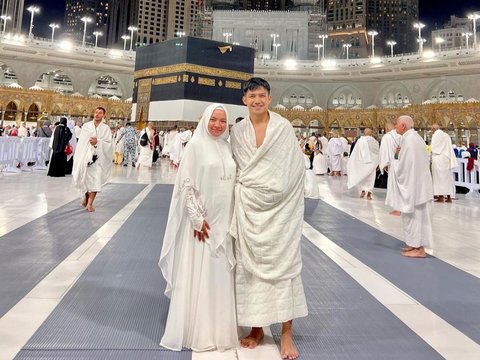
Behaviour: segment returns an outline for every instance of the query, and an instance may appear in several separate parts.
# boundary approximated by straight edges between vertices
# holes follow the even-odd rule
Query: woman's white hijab
[[[209,212],[207,216],[211,219],[214,211],[224,211],[221,209],[209,209],[208,204],[209,200],[204,195],[217,196],[213,194],[203,194],[202,189],[212,187],[212,183],[219,181],[218,178],[227,174],[205,173],[205,163],[209,161],[208,156],[217,156],[221,159],[232,156],[230,146],[226,140],[229,136],[228,123],[228,114],[226,109],[223,105],[215,103],[206,108],[191,139],[186,146],[184,154],[178,170],[171,201],[167,226],[165,232],[159,266],[167,283],[165,294],[170,297],[172,288],[176,242],[186,230],[190,233],[193,241],[193,228],[186,212],[186,203],[187,189],[191,188],[202,198],[203,204]],[[209,246],[214,257],[221,250],[225,251],[232,270],[235,265],[235,260],[232,252],[225,248],[225,241],[228,231],[228,224],[218,224],[217,229],[225,229],[225,234],[215,234],[215,229],[211,228],[211,237],[206,241]],[[213,113],[217,108],[225,111],[227,123],[224,133],[217,137],[212,136],[208,130],[208,125]]]

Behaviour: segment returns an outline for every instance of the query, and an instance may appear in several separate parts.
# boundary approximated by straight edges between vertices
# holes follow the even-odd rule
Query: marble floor
[[[9,311],[0,318],[0,360],[12,360],[71,288],[96,256],[100,253],[125,219],[129,216],[149,193],[155,184],[173,184],[176,172],[165,160],[161,160],[152,170],[118,166],[113,169],[111,183],[128,184],[146,184],[145,188],[119,212],[83,243],[39,283]],[[346,273],[432,348],[441,358],[461,360],[480,358],[480,344],[390,282],[346,251],[305,221],[303,235]],[[19,174],[0,173],[0,188],[2,199],[0,203],[0,242],[4,236],[36,219],[80,197],[71,187],[71,178],[48,178],[44,172],[26,172]],[[459,194],[453,204],[437,203],[432,204],[432,218],[435,247],[430,252],[433,256],[479,279],[480,273],[480,199],[468,199]],[[326,203],[383,232],[401,241],[403,237],[401,219],[389,214],[390,209],[384,205],[385,190],[375,189],[373,201],[361,200],[355,190],[347,190],[345,177],[317,176],[321,197]],[[238,349],[221,353],[192,353],[193,360],[237,359],[244,360],[280,359],[279,352],[269,328],[265,330],[268,334],[264,345],[254,350]],[[471,319],[478,324],[480,319]]]

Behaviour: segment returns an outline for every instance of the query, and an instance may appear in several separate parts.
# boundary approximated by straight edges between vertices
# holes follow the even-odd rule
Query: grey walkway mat
[[[56,354],[63,354],[64,358],[79,358],[94,359],[97,353],[100,359],[120,358],[125,359],[191,359],[191,352],[185,351],[178,353],[160,348],[158,344],[163,334],[168,308],[168,299],[163,295],[165,283],[157,265],[171,197],[172,185],[157,185],[127,220],[62,300],[55,310],[32,337],[19,354],[16,359],[40,359],[49,358],[57,359]]]
[[[0,237],[0,318],[7,312],[53,269],[102,226],[130,201],[144,189],[146,185],[107,184],[95,200],[96,212],[88,213],[80,204],[80,198],[50,212],[43,216]]]
[[[302,245],[302,253],[303,263],[302,278],[308,303],[309,313],[307,317],[294,320],[294,337],[300,353],[300,359],[318,360],[323,359],[328,360],[343,359],[360,360],[413,359],[417,360],[436,359],[442,359],[442,357],[388,310],[312,243],[303,238]],[[275,324],[271,329],[276,342],[280,346],[281,327]]]
[[[480,279],[454,267],[434,257],[429,257],[425,259],[412,259],[401,256],[402,242],[362,222],[322,201],[308,201],[306,203],[305,219],[308,223],[362,262],[384,277],[456,328],[475,341],[480,344]]]

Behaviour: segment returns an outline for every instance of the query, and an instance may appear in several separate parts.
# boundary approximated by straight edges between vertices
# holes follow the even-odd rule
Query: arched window
[[[42,73],[36,82],[35,85],[47,90],[51,90],[66,94],[73,94],[73,84],[70,78],[61,70],[56,69],[48,72]]]
[[[16,120],[16,117],[18,109],[16,103],[12,101],[7,104],[5,114],[4,116],[5,120],[14,121]]]
[[[39,109],[37,105],[34,103],[30,105],[30,106],[27,113],[27,121],[30,122],[36,122],[38,118],[39,113]]]
[[[103,75],[98,77],[95,81],[90,87],[88,91],[89,96],[95,95],[99,95],[106,98],[113,96],[117,97],[122,98],[123,94],[116,79],[109,75]]]

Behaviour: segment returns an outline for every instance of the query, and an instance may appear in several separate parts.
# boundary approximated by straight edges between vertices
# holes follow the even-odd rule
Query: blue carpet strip
[[[157,359],[176,360],[191,359],[191,351],[174,352],[159,348],[159,342],[164,331],[169,302],[164,295],[165,282],[157,265],[171,197],[172,185],[157,185],[132,214],[62,300],[58,306],[25,346],[15,359]]]
[[[4,315],[53,269],[94,233],[145,188],[145,185],[107,184],[98,196],[95,202],[96,212],[88,213],[80,204],[80,198],[50,212],[0,237],[0,318]]]
[[[398,360],[413,359],[419,360],[436,359],[442,359],[442,357],[380,303],[313,244],[303,237],[302,246],[302,253],[303,263],[302,278],[305,289],[309,312],[307,317],[294,320],[294,339],[298,347],[302,360],[317,360],[321,359],[330,360],[379,360],[394,359]],[[271,327],[275,341],[280,346],[281,327],[277,325]]]
[[[402,257],[401,252],[402,242],[362,222],[322,201],[316,201],[306,200],[305,220],[312,226],[345,250],[414,298],[460,331],[480,344],[480,279],[479,279],[436,258],[430,256],[426,259],[414,259]],[[390,216],[386,212],[383,216]]]

